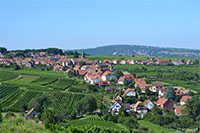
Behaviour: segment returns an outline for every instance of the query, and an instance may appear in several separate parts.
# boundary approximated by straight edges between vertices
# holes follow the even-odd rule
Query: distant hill
[[[72,50],[74,51],[78,51],[80,54],[83,51],[88,54],[92,55],[107,56],[120,56],[118,55],[127,56],[133,56],[131,55],[138,56],[145,56],[164,57],[177,57],[200,58],[200,50],[187,49],[179,48],[174,48],[158,47],[148,46],[130,45],[109,45],[107,46],[103,46],[94,48],[84,49]]]

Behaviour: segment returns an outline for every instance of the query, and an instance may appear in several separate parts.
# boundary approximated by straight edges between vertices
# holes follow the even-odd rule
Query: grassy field
[[[46,71],[36,70],[32,69],[18,70],[17,71],[12,69],[12,68],[7,69],[9,68],[0,68],[0,72],[6,72],[10,73],[11,72],[15,74],[22,75],[29,75],[44,76],[50,76],[55,77],[53,76],[58,77],[65,77],[64,73],[60,72]]]
[[[24,117],[19,114],[16,114],[15,112],[16,117],[7,118],[5,119],[4,117],[3,122],[0,123],[0,133],[50,133],[50,131],[37,123],[31,120],[24,120]],[[2,115],[5,116],[5,114]]]
[[[157,133],[171,133],[178,132],[172,129],[170,129],[163,127],[160,126],[152,123],[144,120],[140,120],[139,123],[141,126],[148,128],[150,132]]]

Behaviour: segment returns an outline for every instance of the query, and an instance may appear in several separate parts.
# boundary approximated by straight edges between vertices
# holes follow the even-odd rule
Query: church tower
[[[83,50],[82,52],[82,58],[84,59],[85,58],[85,54]]]

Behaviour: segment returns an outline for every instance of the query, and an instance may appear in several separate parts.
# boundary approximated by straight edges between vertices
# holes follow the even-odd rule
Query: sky
[[[33,49],[53,47],[69,50],[68,49],[93,48],[99,46],[119,44],[141,45],[165,47],[171,47],[197,49],[200,49],[200,0],[0,0],[0,47],[5,47],[10,50],[19,49]]]

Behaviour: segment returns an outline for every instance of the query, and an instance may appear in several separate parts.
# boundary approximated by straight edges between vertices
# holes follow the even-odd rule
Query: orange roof
[[[101,86],[108,86],[109,84],[109,82],[107,81],[100,81],[97,83]]]
[[[110,74],[112,73],[110,71],[105,71],[107,72],[104,72],[102,76],[108,76],[106,75]]]
[[[155,104],[159,105],[163,105],[169,100],[165,98],[159,98],[155,103],[154,101]]]
[[[182,111],[180,111],[186,108],[184,107],[176,107],[175,109],[176,111],[177,116],[178,115],[182,114]]]
[[[130,80],[134,79],[134,76],[132,75],[124,75],[125,78],[129,78],[127,79]]]
[[[27,113],[28,117],[35,109],[33,108]]]
[[[79,75],[83,76],[84,75],[88,72],[84,70],[79,70]]]
[[[130,91],[135,91],[135,89],[131,88],[127,88],[129,89],[126,89],[123,95],[124,96],[125,95]]]
[[[164,85],[160,82],[155,82],[154,81],[153,86],[162,86]]]
[[[79,70],[80,66],[78,63],[74,68],[74,70]]]
[[[144,79],[142,78],[136,78],[135,80],[135,84],[140,88],[145,88],[147,84],[146,83]]]
[[[167,88],[163,88],[159,90],[162,92],[162,93],[167,91]]]
[[[179,100],[182,102],[186,102],[193,97],[189,96],[184,96]]]
[[[135,110],[142,102],[141,101],[137,101],[137,102],[133,107]]]

